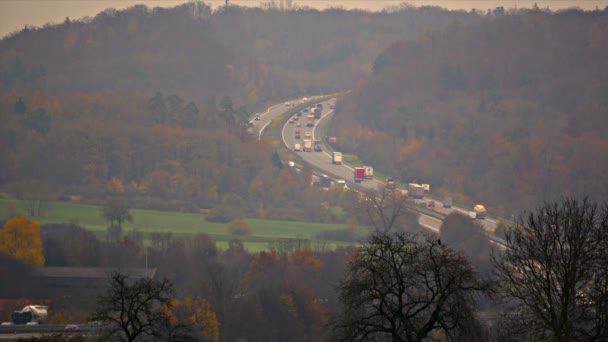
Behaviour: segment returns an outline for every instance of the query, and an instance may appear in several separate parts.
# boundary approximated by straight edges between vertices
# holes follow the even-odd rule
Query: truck
[[[452,206],[452,198],[450,197],[444,197],[443,202],[443,208],[451,208]]]
[[[361,183],[361,181],[365,180],[365,168],[363,167],[355,167],[354,170],[354,181],[357,183]]]
[[[308,139],[304,139],[303,151],[306,152],[311,152],[312,150],[312,140]]]
[[[295,144],[294,145],[294,151],[301,151],[301,144],[297,143]]]
[[[408,195],[416,199],[422,199],[424,196],[424,188],[422,185],[415,183],[409,183],[408,186]]]
[[[322,174],[320,178],[320,186],[326,188],[330,188],[331,186],[331,179],[328,175]]]
[[[320,140],[315,140],[314,143],[314,151],[317,152],[322,152],[322,144]]]
[[[313,127],[314,125],[315,116],[313,114],[309,114],[308,116],[307,114],[307,127]]]
[[[374,171],[373,167],[369,166],[365,166],[363,167],[365,170],[365,178],[368,179],[372,179],[373,177]]]
[[[18,311],[14,311],[12,315],[12,320],[14,324],[21,324],[36,323],[41,324],[46,322],[48,315],[48,307],[43,305],[29,305]]]
[[[427,193],[431,192],[430,191],[430,185],[428,184],[421,184],[424,188],[424,192]]]
[[[332,155],[332,163],[334,164],[341,165],[342,163],[342,153],[340,152],[333,152]]]
[[[339,179],[337,180],[336,181],[336,188],[342,189],[346,189],[346,182],[343,180]]]
[[[484,219],[486,215],[486,209],[483,205],[479,204],[476,204],[473,209],[475,216],[476,219]]]
[[[301,132],[298,128],[296,131],[295,129],[295,139],[300,139],[301,137]]]
[[[319,108],[312,108],[312,112],[315,119],[320,119],[321,117],[321,109]]]

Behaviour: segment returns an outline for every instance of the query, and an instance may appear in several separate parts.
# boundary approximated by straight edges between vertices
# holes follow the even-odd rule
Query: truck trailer
[[[306,152],[311,152],[312,150],[312,140],[308,139],[304,139],[303,151]]]
[[[314,125],[315,116],[311,114],[310,114],[308,115],[307,116],[307,127],[313,127]]]
[[[424,186],[421,185],[416,183],[409,183],[408,186],[408,195],[416,199],[423,199],[424,195]]]
[[[354,170],[354,180],[356,183],[360,183],[361,181],[365,180],[365,168],[363,167],[355,167]]]
[[[486,215],[486,209],[483,205],[479,204],[476,204],[473,209],[475,214],[475,218],[478,219],[484,219]]]
[[[334,164],[341,165],[342,163],[342,153],[340,152],[333,152],[332,155],[332,163]]]
[[[373,167],[369,166],[365,166],[363,167],[365,170],[365,178],[368,179],[372,179],[373,177],[374,171]]]

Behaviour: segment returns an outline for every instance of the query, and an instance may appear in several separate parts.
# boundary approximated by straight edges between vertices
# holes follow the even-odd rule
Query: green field
[[[144,233],[157,232],[172,232],[175,238],[184,238],[201,233],[207,234],[216,241],[219,248],[225,247],[230,240],[237,238],[244,242],[247,249],[251,252],[255,252],[267,249],[268,243],[281,238],[301,238],[312,239],[316,233],[344,228],[346,226],[339,224],[328,224],[288,221],[278,221],[255,219],[246,220],[252,227],[254,233],[249,236],[238,236],[225,233],[225,224],[207,222],[202,214],[183,213],[133,209],[131,212],[134,218],[134,222],[124,224],[124,229],[126,233],[134,229]],[[42,218],[32,218],[41,224],[58,223],[74,223],[94,232],[100,239],[104,238],[107,225],[100,214],[101,207],[97,206],[62,202],[53,202]],[[27,215],[26,202],[15,200],[0,199],[0,219],[8,216],[7,209],[11,204],[16,207],[17,215]],[[338,242],[332,242],[332,246],[345,244]]]

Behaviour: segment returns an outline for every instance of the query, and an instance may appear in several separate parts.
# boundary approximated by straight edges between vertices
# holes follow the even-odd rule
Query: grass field
[[[135,229],[145,234],[152,232],[172,232],[175,238],[185,238],[200,233],[205,233],[215,240],[219,248],[227,246],[228,241],[238,237],[250,252],[255,252],[267,249],[268,243],[281,238],[300,238],[313,239],[314,235],[320,232],[345,228],[342,224],[328,224],[288,221],[278,221],[255,219],[246,220],[252,227],[254,233],[249,236],[238,236],[225,233],[224,224],[207,222],[202,214],[183,213],[133,209],[131,212],[135,221],[124,224],[124,231],[128,232]],[[101,239],[105,238],[106,224],[100,214],[101,207],[97,206],[62,202],[53,202],[43,218],[32,218],[41,224],[58,223],[74,223],[94,232]],[[26,202],[16,200],[0,199],[0,219],[8,216],[7,209],[11,204],[15,206],[17,215],[27,215]],[[342,245],[345,243],[331,242],[331,246]]]

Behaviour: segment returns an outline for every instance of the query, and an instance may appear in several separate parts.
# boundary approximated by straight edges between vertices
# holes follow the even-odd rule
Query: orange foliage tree
[[[39,266],[43,266],[45,261],[43,254],[42,242],[40,235],[40,225],[34,221],[29,221],[26,216],[11,218],[0,231],[0,252],[11,256],[28,264]]]

